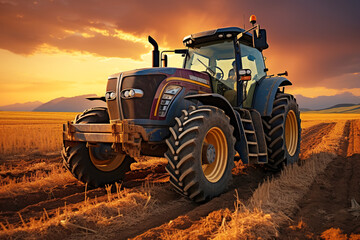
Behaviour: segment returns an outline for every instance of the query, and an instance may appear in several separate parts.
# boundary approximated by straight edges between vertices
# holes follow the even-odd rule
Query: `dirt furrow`
[[[234,176],[233,184],[230,187],[231,190],[212,200],[189,211],[183,211],[183,213],[170,221],[164,219],[163,224],[156,227],[148,228],[152,226],[147,225],[145,229],[149,229],[142,233],[139,230],[137,233],[124,235],[127,237],[137,237],[134,239],[155,239],[159,237],[159,233],[163,232],[162,229],[166,229],[169,224],[176,226],[179,229],[185,229],[190,228],[193,224],[212,212],[221,209],[227,209],[233,210],[236,199],[234,190],[236,189],[239,194],[239,200],[242,202],[246,202],[251,197],[253,192],[266,177],[277,177],[279,174],[273,175],[260,167],[250,167],[246,168],[246,175],[242,175]],[[322,123],[317,125],[316,125],[309,128],[304,131],[302,139],[302,151],[307,151],[307,147],[313,148],[318,145],[323,137],[327,135],[336,123]]]
[[[274,173],[267,172],[260,166],[249,166],[241,171],[236,175],[234,175],[232,183],[229,187],[227,192],[216,198],[204,204],[197,204],[190,201],[174,192],[169,184],[164,184],[164,190],[158,195],[155,194],[154,197],[159,203],[162,209],[159,213],[153,213],[143,220],[141,225],[128,226],[123,229],[116,229],[116,233],[123,239],[134,237],[145,232],[145,235],[149,235],[153,236],[153,232],[156,231],[156,227],[166,224],[170,221],[175,223],[185,215],[192,221],[196,221],[210,213],[210,212],[225,208],[233,209],[236,198],[235,188],[239,193],[239,198],[245,201],[249,198],[256,187],[263,181],[264,177],[270,176]]]
[[[26,219],[33,217],[37,218],[41,217],[45,208],[51,216],[52,210],[60,209],[64,207],[65,204],[76,204],[84,201],[85,197],[85,185],[79,182],[74,177],[74,180],[68,184],[61,186],[55,186],[47,191],[45,190],[40,190],[36,192],[18,195],[6,198],[0,198],[0,217],[12,224],[20,224],[21,222],[18,212]],[[163,182],[168,180],[168,176],[165,170],[165,165],[156,165],[143,169],[135,170],[128,173],[123,184],[123,187],[130,188],[141,186],[146,182]],[[107,194],[105,188],[99,188],[95,189],[88,189],[86,195],[89,199],[93,199],[96,197],[99,201],[102,196]]]
[[[18,167],[28,166],[43,162],[50,163],[61,163],[62,159],[60,155],[60,151],[58,152],[52,153],[47,155],[39,154],[26,155],[16,156],[4,156],[0,157],[0,163],[3,167],[10,166],[12,170],[17,168]]]
[[[125,176],[123,184],[123,187],[130,188],[140,186],[146,182],[167,182],[168,180],[168,175],[166,172],[165,168],[166,164],[159,164],[154,166],[153,166],[142,169],[139,169],[128,172]]]
[[[181,221],[185,215],[192,221],[196,221],[214,211],[226,208],[233,209],[235,200],[235,190],[238,190],[240,201],[245,202],[250,198],[253,192],[266,177],[272,177],[273,173],[265,171],[263,167],[259,166],[250,166],[246,167],[239,165],[235,170],[233,177],[233,181],[229,187],[227,192],[216,198],[202,205],[198,205],[175,193],[168,182],[168,175],[165,171],[165,163],[131,171],[126,175],[125,180],[122,186],[126,188],[130,188],[135,191],[146,183],[151,183],[156,185],[156,190],[152,194],[152,198],[161,208],[144,217],[141,224],[134,224],[128,223],[122,227],[118,228],[108,232],[109,236],[119,236],[123,239],[136,236],[143,233],[150,236],[156,232],[156,228],[171,221],[174,222]],[[32,217],[40,217],[43,213],[44,208],[48,211],[50,216],[58,209],[62,209],[66,203],[75,205],[83,203],[85,186],[75,180],[64,186],[56,186],[48,191],[40,191],[29,194],[20,195],[13,198],[0,198],[0,218],[1,218],[17,225],[21,223],[20,219],[17,212],[20,212],[24,219]],[[302,143],[302,151],[306,153],[307,148],[312,148],[317,145],[326,134],[334,127],[335,123],[322,123],[308,128],[303,132]],[[106,189],[93,189],[87,191],[87,197],[91,199],[97,197],[99,201],[105,200],[106,196]],[[36,163],[36,159],[31,161]],[[20,172],[18,176],[22,176]]]
[[[321,143],[322,138],[328,134],[334,127],[337,124],[333,122],[331,123],[321,123],[310,127],[306,129],[302,132],[301,141],[301,147],[300,158],[303,159],[307,158],[312,149],[313,149],[320,143]]]
[[[129,223],[125,224],[124,227],[117,228],[115,232],[109,232],[107,236],[110,237],[114,234],[114,236],[121,236],[121,239],[135,236],[145,231],[150,228],[155,227],[178,217],[184,214],[188,215],[195,220],[207,215],[210,212],[222,208],[231,208],[235,198],[233,188],[241,189],[241,193],[240,198],[245,199],[251,196],[252,192],[262,180],[264,176],[264,170],[260,167],[249,167],[245,169],[241,165],[237,170],[237,175],[234,175],[234,183],[229,187],[229,191],[221,196],[203,205],[196,204],[182,197],[177,193],[173,191],[172,187],[167,183],[156,183],[153,191],[152,197],[161,208],[147,215],[140,226],[138,223],[132,225]],[[79,193],[72,196],[59,199],[55,199],[25,207],[20,212],[23,218],[27,219],[30,217],[41,217],[43,214],[43,208],[47,205],[47,211],[50,217],[56,214],[56,209],[48,210],[51,204],[63,204],[66,200],[68,208],[73,208],[80,205],[69,205],[72,197],[84,200],[84,193]],[[16,222],[13,226],[20,226],[21,222],[19,216],[14,211],[14,214],[8,218],[9,223]],[[106,195],[98,198],[98,202],[106,201]]]
[[[344,233],[349,236],[353,233],[360,233],[360,224],[357,220],[356,214],[360,215],[359,213],[349,211],[352,199],[360,202],[360,174],[356,174],[360,172],[360,153],[353,153],[350,157],[347,151],[352,143],[360,140],[360,135],[354,134],[358,125],[357,121],[353,120],[346,125],[344,134],[348,140],[343,143],[342,150],[342,154],[330,163],[323,174],[321,174],[317,177],[307,193],[303,198],[300,204],[300,208],[294,219],[294,226],[287,226],[282,229],[282,239],[300,239],[305,238],[318,239],[324,231],[338,228]]]
[[[350,131],[348,139],[349,141],[347,152],[347,156],[351,156],[354,154],[360,154],[360,120],[352,120],[351,123]]]

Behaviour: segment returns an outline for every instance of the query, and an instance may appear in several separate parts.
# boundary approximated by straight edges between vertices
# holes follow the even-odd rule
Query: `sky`
[[[360,0],[337,1],[327,0],[286,0],[262,0],[225,0],[221,1],[201,0],[164,1],[160,0],[134,0],[130,1],[118,0],[0,0],[0,105],[37,101],[45,102],[58,97],[69,97],[86,94],[104,95],[108,75],[118,72],[147,67],[151,67],[151,45],[146,41],[149,34],[157,40],[161,49],[183,48],[182,39],[189,34],[217,28],[233,26],[249,28],[249,16],[254,13],[257,17],[257,23],[267,30],[269,49],[263,51],[270,74],[276,74],[287,70],[294,86],[288,87],[288,92],[309,97],[328,96],[347,92],[360,97]],[[180,59],[172,57],[169,61],[170,66],[181,67]]]

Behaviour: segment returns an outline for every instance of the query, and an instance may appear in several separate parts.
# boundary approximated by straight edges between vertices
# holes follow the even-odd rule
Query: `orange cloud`
[[[226,0],[222,1],[206,0],[195,1],[191,0],[176,1],[154,0],[150,1],[136,0],[131,1],[119,0],[88,0],[66,1],[44,0],[31,1],[25,0],[0,0],[0,48],[22,55],[29,55],[41,52],[44,46],[52,47],[64,52],[82,52],[97,56],[111,57],[138,60],[151,50],[145,39],[150,34],[158,41],[161,48],[182,48],[182,38],[189,34],[219,27],[234,26],[243,27],[248,21],[249,14],[256,14],[260,25],[266,29],[270,48],[263,53],[267,58],[266,63],[272,74],[289,70],[289,78],[298,89],[324,88],[329,89],[360,89],[360,74],[356,74],[360,68],[360,32],[356,30],[360,28],[360,0],[351,0],[344,2],[332,0],[305,1],[264,1]]]

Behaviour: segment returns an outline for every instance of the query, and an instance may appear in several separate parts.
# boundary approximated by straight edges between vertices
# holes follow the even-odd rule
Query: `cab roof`
[[[236,36],[240,33],[245,32],[245,30],[241,28],[235,27],[228,27],[226,28],[220,28],[201,32],[193,34],[186,36],[183,40],[184,45],[190,47],[194,45],[219,40],[232,38]],[[252,34],[246,32],[242,38],[243,41],[250,43],[252,42]]]

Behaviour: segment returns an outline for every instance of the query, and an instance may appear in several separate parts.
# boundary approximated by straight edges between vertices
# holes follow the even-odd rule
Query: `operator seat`
[[[235,71],[233,67],[231,70],[230,68],[228,75],[228,79],[234,79],[235,77]]]
[[[236,67],[235,65],[235,61],[233,61],[232,64],[233,68],[229,70],[228,77],[226,81],[230,84],[228,85],[233,85],[233,89],[225,91],[224,93],[224,97],[230,102],[232,106],[236,106],[237,97],[237,93],[235,89],[236,89],[236,85],[235,87],[236,82],[236,78],[235,71]]]

